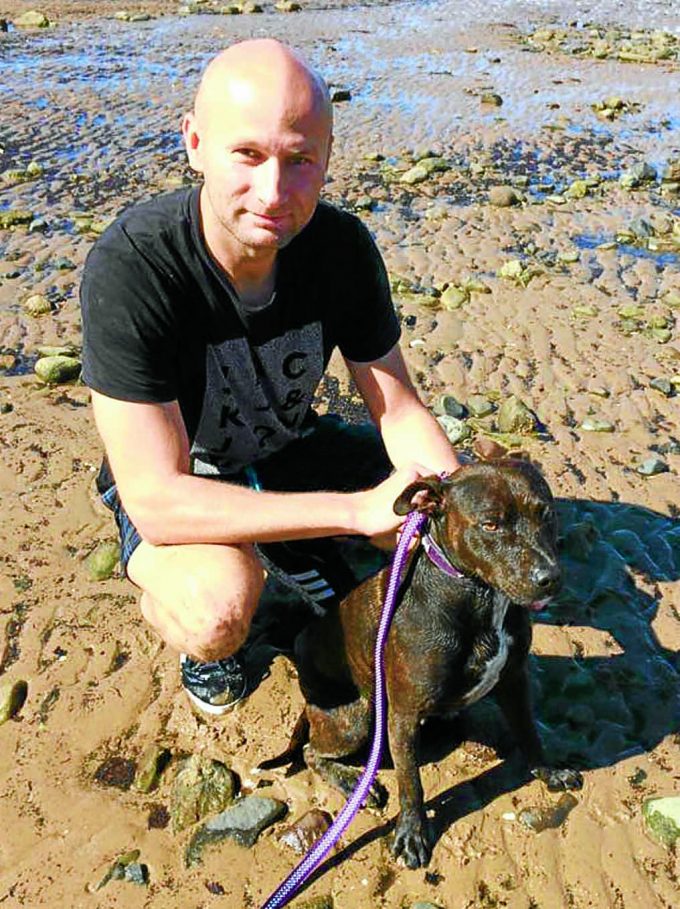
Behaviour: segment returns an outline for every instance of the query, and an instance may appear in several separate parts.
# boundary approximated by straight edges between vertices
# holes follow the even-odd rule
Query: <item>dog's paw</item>
[[[391,850],[395,858],[402,858],[408,868],[413,869],[426,866],[429,862],[432,851],[431,839],[426,822],[414,821],[404,821],[400,819],[397,825],[391,846]]]
[[[532,775],[544,783],[551,792],[558,792],[582,789],[584,780],[582,775],[579,771],[567,768],[536,767],[531,770]]]

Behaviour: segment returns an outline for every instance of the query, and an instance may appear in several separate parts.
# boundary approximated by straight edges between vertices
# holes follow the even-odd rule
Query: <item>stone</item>
[[[178,832],[208,816],[222,811],[233,802],[237,787],[236,776],[222,763],[196,754],[190,756],[181,766],[174,780],[170,803],[170,812],[174,831]]]
[[[489,415],[495,411],[496,407],[486,396],[477,394],[469,397],[467,401],[467,407],[470,413],[475,417],[482,418]]]
[[[428,901],[424,901],[418,900],[411,905],[411,909],[440,909],[440,907]]]
[[[492,290],[489,286],[479,279],[472,277],[468,277],[463,281],[462,288],[469,293],[474,293],[491,294]]]
[[[636,472],[644,476],[652,476],[667,472],[669,471],[669,465],[661,458],[655,456],[647,459],[636,468]]]
[[[671,397],[674,392],[674,386],[670,379],[663,377],[658,377],[650,380],[650,387],[653,388],[661,393],[666,397]]]
[[[0,212],[0,229],[10,229],[16,226],[27,225],[31,223],[34,219],[34,214],[26,210],[11,209]]]
[[[72,381],[79,377],[81,369],[81,364],[79,360],[73,357],[65,356],[49,356],[38,359],[34,366],[35,373],[40,380],[47,384],[60,384]]]
[[[136,790],[143,793],[149,793],[156,787],[161,774],[169,762],[171,757],[170,750],[154,743],[143,753],[139,761],[133,785]]]
[[[78,357],[78,348],[73,345],[56,346],[48,345],[41,345],[36,348],[37,353],[42,357],[53,357],[55,356]]]
[[[643,815],[647,829],[654,839],[668,847],[673,846],[680,835],[680,796],[669,796],[645,800],[643,807]]]
[[[534,432],[537,428],[537,421],[535,415],[531,409],[515,395],[511,395],[501,404],[497,417],[498,430],[503,433],[513,433],[526,434]]]
[[[25,28],[45,28],[50,26],[50,22],[46,15],[38,11],[27,11],[13,21],[16,27]]]
[[[491,187],[489,191],[489,200],[490,204],[496,207],[510,207],[518,204],[522,201],[520,195],[510,186],[503,185]]]
[[[449,394],[443,394],[435,402],[432,408],[434,415],[447,415],[460,420],[465,418],[467,411],[465,407],[453,396]]]
[[[50,302],[43,294],[33,294],[23,301],[22,306],[26,313],[33,317],[38,317],[45,314],[51,313],[52,309]]]
[[[289,13],[294,12],[301,11],[302,8],[300,4],[291,0],[280,0],[280,2],[275,3],[274,8],[281,12]]]
[[[6,680],[0,683],[0,725],[10,720],[19,712],[26,700],[28,691],[28,685],[26,681],[22,680]]]
[[[439,303],[445,310],[452,311],[459,309],[465,303],[469,301],[469,294],[465,289],[454,285],[449,285],[439,299]]]
[[[574,180],[570,185],[565,192],[565,195],[570,198],[577,199],[583,198],[589,194],[589,186],[585,180]]]
[[[485,92],[480,95],[480,100],[482,104],[498,107],[502,106],[503,102],[502,98],[499,94],[491,92]]]
[[[421,163],[410,168],[399,177],[399,182],[408,185],[416,185],[429,179],[431,172]]]
[[[103,785],[124,790],[128,790],[132,784],[135,776],[136,768],[135,762],[119,755],[112,755],[105,759],[99,766],[95,772],[94,777],[95,781]]]
[[[579,428],[584,431],[591,432],[609,433],[615,431],[615,426],[610,421],[589,417],[584,419]]]
[[[524,271],[524,266],[521,260],[515,259],[507,262],[502,265],[499,271],[499,275],[506,278],[515,279],[520,278]]]
[[[30,222],[28,226],[28,232],[31,233],[45,232],[49,228],[49,224],[46,219],[41,218],[37,218]]]
[[[469,426],[461,420],[445,414],[437,417],[437,420],[443,429],[452,445],[458,444],[471,436],[472,432]]]
[[[555,829],[562,826],[571,811],[578,804],[578,800],[570,792],[563,794],[555,805],[545,808],[531,808],[520,811],[518,817],[520,823],[536,832],[541,832],[547,829]]]
[[[297,854],[304,855],[323,835],[332,823],[332,816],[327,812],[316,809],[312,809],[283,830],[278,836],[277,841],[282,844],[289,847]]]
[[[232,839],[240,845],[249,848],[254,844],[263,830],[287,814],[287,806],[282,802],[271,798],[255,796],[247,796],[232,807],[213,817],[199,828],[193,835],[185,853],[185,863],[188,868],[201,862],[202,851],[206,844],[219,841],[226,838]]]
[[[247,1],[243,5],[242,9],[244,14],[258,14],[263,12],[263,7],[259,3]]]
[[[334,909],[334,902],[333,897],[329,894],[314,897],[309,900],[299,903],[299,909]]]
[[[589,318],[597,316],[599,312],[598,308],[591,304],[577,304],[572,308],[572,312],[575,316],[583,318]]]
[[[655,231],[651,223],[643,218],[633,220],[628,227],[635,238],[642,239],[646,239],[655,235]]]
[[[636,188],[646,183],[652,182],[656,181],[657,175],[655,168],[646,162],[642,162],[635,165],[621,175],[619,179],[619,183],[622,187],[627,189]]]
[[[100,890],[112,880],[127,880],[135,883],[148,884],[148,867],[137,862],[140,855],[140,850],[136,849],[122,855],[117,858],[100,881],[95,886],[91,888],[92,893]]]
[[[114,541],[107,541],[99,544],[85,559],[84,563],[88,574],[92,580],[99,581],[109,579],[113,574],[120,559],[120,546],[118,542]]]
[[[344,88],[333,88],[330,94],[331,103],[339,103],[349,101],[351,100],[351,90]]]

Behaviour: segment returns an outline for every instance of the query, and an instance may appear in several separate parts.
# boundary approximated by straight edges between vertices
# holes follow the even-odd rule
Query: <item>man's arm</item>
[[[460,465],[460,461],[438,422],[421,402],[411,381],[399,346],[395,345],[384,357],[366,364],[346,360],[349,371],[370,412],[372,418],[380,430],[391,461],[397,468],[413,462],[423,465],[429,473],[454,472]]]
[[[399,493],[411,482],[428,471],[402,458],[399,470],[375,489],[354,493],[284,493],[258,492],[242,487],[190,474],[189,443],[177,401],[165,404],[135,403],[111,398],[94,391],[92,397],[95,420],[104,443],[122,503],[143,539],[157,545],[179,543],[231,543],[262,542],[347,534],[376,535],[396,530],[402,519],[394,514],[392,506]]]

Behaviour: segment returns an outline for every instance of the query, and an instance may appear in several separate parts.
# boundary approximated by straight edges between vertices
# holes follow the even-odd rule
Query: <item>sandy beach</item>
[[[116,540],[114,524],[93,488],[103,449],[93,426],[88,389],[76,379],[51,385],[35,376],[35,363],[46,354],[80,355],[78,287],[86,254],[108,222],[127,206],[194,181],[181,148],[179,126],[205,62],[224,45],[250,36],[275,36],[293,44],[325,75],[335,95],[335,147],[324,197],[361,217],[377,240],[388,267],[408,362],[423,399],[435,409],[447,393],[466,407],[464,420],[447,424],[465,450],[484,437],[524,451],[541,467],[559,503],[564,586],[556,600],[535,619],[531,670],[537,718],[549,757],[581,767],[586,783],[560,818],[559,798],[522,776],[492,698],[473,707],[463,723],[432,723],[423,731],[422,778],[437,841],[429,868],[410,871],[391,858],[388,837],[398,810],[394,772],[388,762],[379,774],[391,797],[384,812],[362,811],[319,874],[292,905],[309,909],[567,909],[648,909],[678,905],[678,849],[654,838],[643,815],[647,800],[680,795],[680,587],[680,11],[672,0],[493,0],[363,3],[301,0],[302,10],[226,15],[167,0],[0,2],[0,184],[0,692],[14,686],[22,705],[0,728],[0,907],[257,909],[300,858],[280,835],[311,808],[337,814],[343,799],[305,769],[257,771],[257,763],[284,750],[302,704],[292,665],[270,644],[291,597],[271,584],[252,637],[260,684],[245,702],[218,723],[196,717],[180,689],[176,655],[161,644],[139,615],[136,590],[118,571],[98,580],[92,558]],[[187,849],[201,822],[177,830],[173,816],[179,770],[191,755],[229,767],[240,798],[267,797],[285,805],[286,816],[266,827],[250,849],[229,839],[205,846],[198,862],[187,866]],[[319,391],[318,407],[355,415],[356,401],[339,362]],[[41,10],[51,22],[47,28],[19,28],[15,22],[28,10]],[[507,420],[508,399],[523,401],[531,420]],[[151,753],[161,768],[148,787],[139,780]],[[556,826],[531,829],[543,811]]]

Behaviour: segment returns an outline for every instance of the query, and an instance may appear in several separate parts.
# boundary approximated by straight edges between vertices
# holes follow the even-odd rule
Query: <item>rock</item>
[[[237,789],[236,776],[222,763],[196,754],[189,757],[182,765],[175,778],[171,795],[170,808],[173,829],[176,833],[212,814],[218,813],[232,803]]]
[[[670,471],[669,470],[668,464],[661,458],[655,456],[647,459],[636,468],[636,472],[644,476],[653,476]]]
[[[468,438],[473,434],[470,427],[463,421],[454,417],[446,415],[437,416],[437,420],[442,427],[452,445],[455,445]]]
[[[494,404],[484,395],[471,395],[467,401],[467,407],[470,413],[475,417],[482,418],[494,412],[496,408]]]
[[[26,701],[28,690],[28,685],[26,681],[22,680],[5,680],[0,685],[0,725],[1,725],[13,718],[18,712]]]
[[[282,844],[289,847],[297,854],[303,855],[320,839],[332,823],[332,816],[327,812],[316,809],[312,809],[283,830],[278,836],[277,841]]]
[[[666,846],[673,846],[680,835],[680,795],[659,798],[649,799],[644,802],[643,813],[647,829],[654,838]]]
[[[59,384],[68,382],[78,378],[81,370],[81,364],[79,360],[73,357],[63,356],[52,356],[39,359],[34,366],[35,373],[45,384]]]
[[[519,278],[524,271],[524,266],[521,260],[515,259],[507,262],[502,265],[499,271],[499,275],[502,277],[514,279]]]
[[[120,546],[118,542],[108,541],[99,544],[86,558],[84,562],[88,575],[95,581],[106,580],[112,576],[120,559]]]
[[[37,353],[42,357],[49,357],[60,356],[73,357],[77,358],[78,354],[78,348],[73,345],[56,346],[48,345],[41,345],[36,348]]]
[[[473,277],[468,277],[463,281],[462,288],[469,293],[478,293],[489,294],[493,292],[490,287],[482,281]]]
[[[52,309],[50,302],[43,294],[33,294],[24,300],[22,305],[27,314],[33,317],[37,317],[44,314],[51,313]]]
[[[349,89],[343,88],[334,88],[331,92],[330,97],[331,103],[339,103],[349,101],[351,100],[351,93]]]
[[[605,432],[607,433],[615,431],[615,426],[610,422],[605,420],[587,417],[589,418],[584,419],[580,426],[580,430],[591,432]]]
[[[416,185],[429,179],[431,172],[424,166],[419,164],[410,168],[400,176],[399,182],[408,185]]]
[[[635,165],[627,171],[623,173],[619,179],[619,184],[624,188],[628,189],[635,188],[647,183],[656,181],[657,175],[655,168],[646,162],[642,162]]]
[[[585,180],[574,180],[570,185],[565,192],[565,195],[570,198],[579,199],[583,198],[589,194],[589,186]]]
[[[441,909],[438,906],[428,901],[422,901],[420,900],[412,904],[411,909]]]
[[[572,312],[576,317],[589,318],[599,315],[599,310],[594,306],[590,304],[577,304],[572,308]]]
[[[171,759],[171,752],[155,743],[145,750],[139,761],[133,787],[143,793],[148,793],[156,787],[161,774]]]
[[[229,5],[224,5],[217,8],[217,12],[223,15],[238,15],[242,14],[243,10],[240,4],[227,4]]]
[[[653,388],[661,393],[666,397],[671,397],[674,392],[674,386],[670,379],[663,377],[658,377],[650,380],[650,387]]]
[[[34,216],[32,212],[25,210],[11,209],[0,212],[0,229],[10,229],[16,226],[24,225],[28,225],[34,220]]]
[[[516,395],[511,395],[502,403],[497,416],[497,424],[500,432],[526,434],[534,432],[537,428],[537,421],[534,413]]]
[[[632,303],[630,304],[625,304],[617,309],[617,314],[623,319],[636,319],[643,318],[645,314],[645,309],[642,307]]]
[[[22,28],[45,28],[50,26],[50,22],[44,14],[38,11],[27,11],[14,20],[14,26]]]
[[[129,16],[129,22],[133,23],[150,21],[153,17],[149,14],[140,12],[141,13],[134,13]]]
[[[103,785],[124,790],[128,790],[134,780],[136,768],[135,762],[118,755],[114,755],[105,759],[96,770],[94,776],[95,781]]]
[[[263,12],[263,7],[258,3],[247,0],[243,5],[242,9],[244,14],[258,14]]]
[[[493,186],[489,191],[489,200],[490,204],[499,207],[510,207],[521,203],[521,196],[510,186],[502,185],[500,186]]]
[[[299,904],[299,909],[334,909],[334,902],[333,898],[330,894],[326,894],[312,898]]]
[[[19,185],[30,179],[25,170],[18,169],[14,168],[15,169],[8,169],[0,174],[0,179],[5,186],[8,187]]]
[[[469,301],[469,294],[465,289],[457,286],[451,285],[444,291],[439,299],[439,303],[445,310],[452,311],[459,309],[465,303]]]
[[[547,829],[554,829],[560,827],[564,822],[573,808],[578,804],[578,800],[571,793],[567,792],[562,795],[556,804],[547,808],[536,808],[524,809],[519,812],[518,819],[525,826],[537,832],[541,832]]]
[[[70,259],[66,257],[59,257],[52,262],[56,270],[63,271],[72,270],[76,268],[75,263]]]
[[[291,0],[280,0],[280,2],[275,3],[274,6],[275,9],[281,12],[289,13],[299,11],[301,11],[302,8],[300,4]]]
[[[570,250],[568,251],[560,252],[557,257],[559,261],[565,264],[573,264],[580,261],[580,253],[576,250]]]
[[[49,223],[45,219],[41,218],[37,218],[30,222],[28,226],[28,232],[30,233],[45,232],[49,227]]]
[[[226,838],[232,839],[242,846],[249,848],[254,844],[262,830],[284,816],[288,810],[284,802],[264,797],[248,796],[232,807],[212,818],[198,829],[191,839],[185,854],[185,863],[187,868],[200,863],[202,851],[205,845]]]
[[[502,106],[503,102],[502,97],[498,94],[491,92],[485,92],[480,95],[480,100],[482,104],[498,107]]]
[[[376,201],[367,195],[360,196],[354,201],[353,206],[356,211],[372,211],[376,206]]]
[[[130,882],[143,885],[147,884],[149,879],[148,868],[145,864],[141,864],[137,861],[140,855],[140,850],[136,849],[124,854],[117,858],[101,880],[92,888],[92,892],[96,892],[100,890],[112,880],[126,880]]]
[[[635,238],[636,237],[642,239],[653,237],[655,233],[654,227],[648,221],[643,218],[633,220],[630,224],[629,228]]]
[[[454,397],[448,394],[444,394],[437,399],[433,405],[432,410],[435,415],[447,415],[460,420],[465,418],[467,414],[466,408]]]

